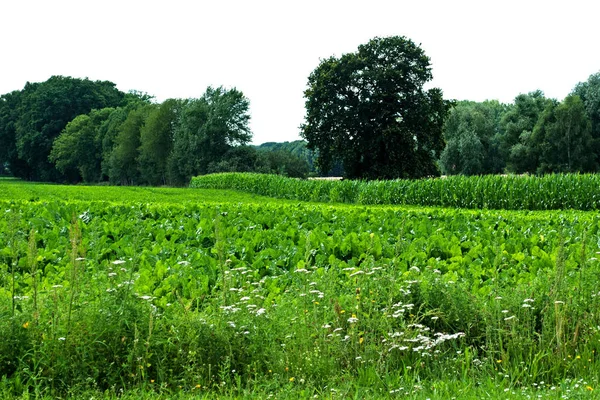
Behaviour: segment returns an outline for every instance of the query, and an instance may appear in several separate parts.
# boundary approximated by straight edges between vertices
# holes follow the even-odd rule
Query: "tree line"
[[[10,92],[0,97],[0,169],[14,176],[29,180],[72,183],[81,182],[90,183],[107,182],[125,185],[187,185],[192,176],[215,172],[238,171],[273,173],[304,177],[310,170],[306,160],[283,151],[264,152],[247,145],[252,137],[249,125],[249,101],[240,90],[209,87],[199,99],[169,99],[161,103],[153,102],[151,97],[141,92],[121,93],[112,82],[54,76],[44,83],[26,83],[24,90]]]
[[[588,80],[577,84],[569,95],[561,101],[546,97],[540,90],[517,96],[512,104],[503,104],[496,101],[475,102],[467,101],[458,102],[451,111],[444,127],[446,146],[440,157],[439,163],[442,173],[450,175],[458,174],[469,175],[495,174],[499,173],[538,174],[572,172],[597,172],[600,168],[600,72],[590,76]]]
[[[447,174],[471,175],[505,173],[525,173],[538,174],[568,172],[597,172],[600,168],[600,73],[593,75],[585,82],[579,83],[563,101],[546,98],[541,91],[518,95],[513,104],[502,104],[496,101],[478,103],[469,101],[456,102],[444,99],[440,88],[424,88],[432,80],[431,61],[419,46],[406,37],[393,36],[373,39],[359,46],[356,52],[322,60],[308,78],[308,87],[304,93],[306,109],[306,121],[301,128],[301,134],[307,141],[308,148],[317,151],[316,165],[326,170],[336,161],[343,163],[344,176],[355,179],[419,178]]]
[[[305,93],[306,118],[300,132],[305,141],[251,145],[249,101],[240,90],[209,87],[199,98],[166,100],[160,104],[143,92],[122,93],[113,82],[54,76],[42,83],[27,83],[23,89],[0,96],[0,172],[28,180],[75,183],[79,182],[130,185],[187,185],[193,176],[216,172],[260,172],[302,177],[312,174],[343,176],[356,179],[416,178],[446,174],[478,175],[504,173],[522,173],[597,172],[600,168],[600,71],[577,85],[563,101],[545,97],[542,91],[519,94],[511,104],[490,101],[478,102],[445,100],[439,88],[423,89],[432,78],[430,60],[414,42],[404,37],[374,38],[355,52],[324,59],[310,75]]]

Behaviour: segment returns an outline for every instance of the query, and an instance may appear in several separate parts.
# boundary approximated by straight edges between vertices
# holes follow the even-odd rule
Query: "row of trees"
[[[249,124],[249,101],[239,90],[209,87],[199,99],[169,99],[158,105],[147,95],[137,92],[125,94],[117,90],[114,83],[55,76],[42,83],[27,84],[23,90],[0,96],[0,164],[15,176],[30,180],[62,182],[109,182],[116,184],[180,185],[187,184],[192,176],[213,172],[232,171],[255,171],[269,173],[280,173],[292,176],[306,176],[309,171],[308,162],[283,151],[262,152],[246,144],[252,139]]]
[[[405,37],[374,38],[354,52],[322,60],[309,77],[305,93],[306,119],[300,134],[307,140],[282,144],[270,143],[257,147],[247,146],[251,139],[249,100],[238,89],[210,88],[198,99],[170,99],[158,104],[142,92],[122,93],[111,82],[55,76],[43,83],[28,83],[24,89],[0,96],[0,169],[27,180],[80,182],[110,182],[116,184],[185,185],[194,176],[213,172],[238,171],[276,173],[304,178],[315,165],[318,170],[355,179],[415,178],[447,174],[594,172],[600,170],[600,72],[577,85],[563,101],[547,98],[539,91],[517,96],[513,104],[502,104],[496,101],[477,102],[456,102],[445,100],[440,88],[423,89],[432,78],[430,60],[419,46]]]
[[[594,172],[600,170],[600,73],[591,76],[587,82],[580,83],[562,102],[547,98],[539,91],[517,96],[513,105],[507,105],[492,101],[478,103],[466,101],[457,103],[444,100],[440,88],[425,89],[425,84],[432,79],[430,60],[419,46],[405,37],[374,38],[354,52],[322,60],[308,78],[308,87],[304,94],[306,99],[306,121],[300,134],[307,140],[308,148],[317,151],[317,165],[326,170],[336,161],[342,162],[346,177],[366,179],[415,178],[439,175],[440,171],[446,174],[536,173],[571,172]]]
[[[444,127],[446,146],[438,161],[444,174],[490,174],[507,172],[539,174],[565,172],[595,172],[600,170],[600,73],[595,73],[585,82],[577,84],[571,93],[561,102],[544,96],[543,92],[537,91],[517,96],[513,104],[507,105],[492,100],[479,103],[467,101],[457,103],[450,113]]]

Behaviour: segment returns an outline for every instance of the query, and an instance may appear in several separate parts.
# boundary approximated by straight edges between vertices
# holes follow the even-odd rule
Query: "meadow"
[[[5,179],[0,180],[0,397],[7,398],[366,398],[455,399],[472,398],[592,398],[598,395],[600,338],[600,217],[597,212],[576,210],[532,211],[444,208],[416,204],[412,206],[314,203],[294,198],[283,200],[230,190],[67,186],[32,184]]]

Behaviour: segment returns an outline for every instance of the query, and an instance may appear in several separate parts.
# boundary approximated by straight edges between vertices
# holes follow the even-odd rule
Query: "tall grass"
[[[533,176],[482,176],[468,177],[462,176],[417,180],[360,181],[302,180],[273,175],[246,173],[223,173],[196,177],[191,180],[190,188],[231,189],[277,198],[310,201],[342,203],[355,203],[368,205],[379,204],[433,206],[478,209],[534,210],[556,210],[561,209],[594,210],[600,209],[600,175],[590,174],[558,174],[539,177]]]

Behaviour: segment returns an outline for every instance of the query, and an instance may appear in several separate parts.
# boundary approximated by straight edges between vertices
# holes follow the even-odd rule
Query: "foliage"
[[[591,75],[586,82],[581,82],[577,84],[573,91],[573,94],[577,95],[583,102],[589,119],[591,123],[592,147],[593,154],[595,155],[595,163],[600,164],[600,72]]]
[[[167,160],[172,151],[173,147],[174,130],[175,130],[178,122],[178,118],[185,103],[184,101],[173,99],[168,99],[157,107],[151,109],[140,131],[140,143],[138,160],[141,177],[144,182],[153,185],[163,185],[168,183],[168,169]]]
[[[566,97],[561,104],[548,106],[535,126],[532,140],[538,149],[539,162],[538,173],[559,172],[593,172],[598,169],[595,154],[589,150],[593,149],[593,139],[591,135],[591,126],[581,99],[574,94]]]
[[[125,185],[132,185],[139,184],[141,180],[140,173],[138,166],[138,158],[140,157],[141,135],[141,130],[148,116],[157,106],[152,104],[148,104],[132,110],[128,112],[126,119],[120,124],[117,135],[114,140],[114,146],[110,154],[109,161],[109,178],[111,183]]]
[[[116,89],[113,83],[106,81],[93,81],[68,77],[54,76],[43,83],[28,83],[22,91],[13,93],[5,104],[12,103],[9,117],[1,121],[0,136],[8,139],[8,161],[11,169],[16,176],[32,180],[55,181],[62,179],[61,175],[48,159],[54,141],[69,122],[79,115],[88,113],[93,109],[98,109],[120,105],[124,98],[124,94]],[[6,136],[14,135],[14,140]]]
[[[242,93],[236,89],[213,88],[209,87],[201,98],[188,101],[181,112],[181,116],[173,135],[173,150],[168,161],[170,178],[173,183],[180,184],[187,184],[192,176],[208,173],[209,164],[221,161],[226,153],[235,146],[247,144],[251,138],[251,133],[248,125],[250,117],[248,113],[249,107],[249,101]]]
[[[440,89],[423,90],[423,85],[432,79],[429,59],[420,48],[407,38],[402,37],[374,38],[358,48],[358,52],[345,54],[339,58],[331,57],[322,61],[309,77],[306,93],[306,122],[301,128],[301,134],[308,142],[308,149],[318,150],[317,162],[321,171],[328,171],[337,159],[343,163],[345,176],[351,178],[382,179],[417,177],[438,175],[435,162],[444,147],[442,128],[450,103],[444,100]]]
[[[387,204],[482,209],[539,210],[573,209],[582,210],[600,210],[600,175],[590,174],[558,174],[539,177],[533,176],[476,176],[472,177],[456,176],[441,178],[418,180],[362,181],[301,180],[263,174],[233,174],[216,174],[196,177],[192,179],[190,187],[195,188],[228,189],[243,191],[271,197],[307,201],[366,204]]]
[[[101,169],[102,143],[99,131],[100,125],[106,121],[114,110],[113,108],[104,108],[100,110],[94,110],[88,114],[81,114],[71,121],[54,141],[49,160],[54,163],[58,171],[64,175],[70,177],[76,182],[81,179],[85,182],[98,182],[101,178],[100,173]]]
[[[502,135],[500,128],[500,119],[508,107],[496,101],[488,101],[481,103],[463,101],[456,104],[450,112],[444,126],[444,135],[446,143],[446,147],[440,156],[440,163],[443,173],[447,175],[461,174],[466,175],[496,174],[502,172],[504,168],[504,161],[500,156],[499,142]]]

